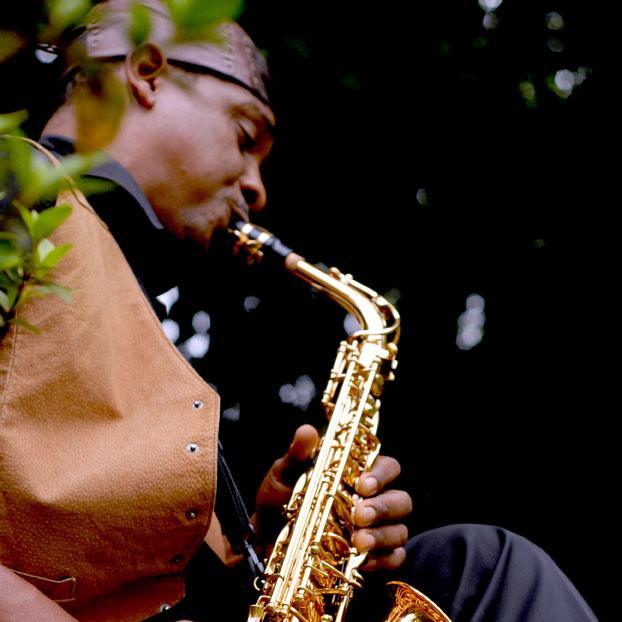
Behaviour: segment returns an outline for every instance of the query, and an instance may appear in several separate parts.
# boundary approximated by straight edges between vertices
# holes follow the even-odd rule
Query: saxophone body
[[[360,328],[341,343],[321,402],[328,418],[328,425],[317,449],[313,466],[298,479],[285,510],[286,523],[279,535],[266,565],[263,577],[257,586],[260,594],[255,604],[250,607],[248,622],[344,622],[348,606],[356,588],[362,587],[362,577],[358,569],[365,561],[367,554],[358,552],[352,545],[354,507],[358,499],[355,493],[355,483],[360,474],[371,466],[380,450],[377,432],[381,397],[385,382],[393,380],[396,367],[400,320],[397,310],[382,296],[334,268],[326,272],[306,262],[266,231],[248,223],[240,223],[234,232],[238,239],[236,249],[244,249],[250,261],[261,258],[268,249],[282,258],[288,271],[322,291],[356,318]],[[430,600],[406,584],[396,584],[395,604],[387,620],[449,622],[449,618]]]

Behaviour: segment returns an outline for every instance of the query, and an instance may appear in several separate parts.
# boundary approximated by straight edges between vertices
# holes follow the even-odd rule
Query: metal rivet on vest
[[[193,509],[188,509],[185,513],[186,518],[189,520],[193,520],[197,518],[198,514],[197,510]]]
[[[193,409],[198,410],[202,409],[204,406],[204,402],[200,400],[197,400],[193,402]]]
[[[160,606],[160,612],[163,612],[172,608],[170,604],[165,603]]]
[[[170,561],[170,563],[175,564],[176,564],[180,563],[183,559],[183,555],[179,554],[174,556],[173,556]]]
[[[189,453],[194,454],[198,453],[200,449],[198,445],[194,443],[189,443],[186,447],[186,451]]]

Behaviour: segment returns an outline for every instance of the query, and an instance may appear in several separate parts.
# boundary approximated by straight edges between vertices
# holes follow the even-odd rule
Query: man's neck
[[[140,166],[140,158],[135,157],[135,142],[123,132],[127,125],[125,117],[131,113],[127,111],[112,141],[105,146],[105,152],[130,173],[144,192],[146,179],[145,178],[146,166]],[[79,135],[75,111],[70,102],[60,107],[47,122],[42,131],[41,136],[48,135],[62,136],[69,139],[75,143],[79,143]],[[144,141],[140,144],[144,145]]]

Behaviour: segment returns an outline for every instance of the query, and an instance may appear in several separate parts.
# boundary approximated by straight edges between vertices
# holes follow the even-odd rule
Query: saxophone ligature
[[[261,580],[255,584],[260,594],[255,604],[250,607],[248,622],[344,622],[348,606],[356,588],[362,587],[363,578],[358,569],[365,561],[367,554],[358,552],[352,544],[354,507],[356,503],[355,484],[359,475],[371,466],[380,450],[380,443],[376,435],[379,420],[380,398],[386,381],[393,380],[397,362],[397,346],[400,330],[400,317],[395,307],[382,296],[333,267],[326,271],[307,262],[266,230],[251,224],[240,222],[231,231],[236,237],[235,252],[244,251],[250,264],[261,260],[266,252],[280,259],[287,270],[324,293],[356,318],[360,328],[341,343],[321,401],[329,422],[315,455],[313,466],[298,479],[285,510],[286,523],[276,541]],[[393,582],[395,587],[394,604],[385,622],[451,622],[445,613],[426,596],[405,583]]]

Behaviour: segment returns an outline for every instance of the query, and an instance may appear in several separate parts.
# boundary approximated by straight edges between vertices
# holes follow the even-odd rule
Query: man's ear
[[[151,109],[155,104],[155,94],[160,82],[160,76],[167,67],[167,62],[165,54],[157,44],[149,42],[139,46],[126,56],[125,65],[125,72],[127,81],[132,93],[139,105]]]

